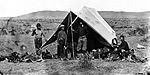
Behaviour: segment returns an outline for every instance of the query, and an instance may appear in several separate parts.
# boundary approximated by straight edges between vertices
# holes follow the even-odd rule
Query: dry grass
[[[127,73],[134,74],[138,72],[142,69],[143,65],[144,64],[139,63],[121,62],[120,61],[114,62],[109,62],[97,60],[94,60],[90,61],[88,65],[85,65],[89,67],[91,65],[95,67],[94,69],[92,68],[93,69],[82,68],[77,65],[79,65],[78,62],[80,61],[76,60],[64,61],[57,60],[51,59],[53,60],[48,60],[43,63],[42,62],[36,63],[14,63],[0,62],[0,70],[3,72],[10,73],[14,73],[14,75],[20,75],[16,73],[22,72],[20,73],[38,72],[44,72],[39,70],[43,70],[47,73],[42,75],[113,75],[117,73],[119,74],[122,73]],[[131,29],[132,30],[136,29],[136,27],[144,25],[147,25],[147,20],[141,19],[142,20],[136,19],[128,19],[110,18],[105,20],[113,27],[117,34],[121,34],[123,33],[127,36],[126,39],[129,43],[131,48],[135,48],[138,56],[140,57],[144,57],[147,50],[148,49],[142,49],[142,50],[136,49],[136,48],[138,42],[139,43],[146,46],[147,46],[147,42],[141,42],[139,41],[145,37],[146,36],[129,36],[128,33]],[[9,47],[13,49],[13,51],[21,52],[19,50],[20,47],[15,45],[13,41],[14,40],[18,40],[17,37],[7,36],[7,35],[5,36],[0,36],[0,52],[5,55],[10,52],[10,49],[5,47]],[[27,51],[30,52],[34,52],[34,47],[33,37],[29,34],[25,35],[20,35],[19,37],[20,41],[21,41],[19,45],[24,44],[28,47]],[[46,38],[48,39],[56,29],[56,26],[60,23],[41,22],[40,22],[43,26],[45,28],[50,29],[50,31],[45,31],[46,33]],[[22,26],[25,22],[25,24],[27,23],[31,25],[35,24],[37,22],[29,21],[15,21],[10,23],[12,25],[20,25]],[[50,53],[56,54],[56,43],[53,43],[43,49],[45,49],[46,48],[52,52]],[[0,22],[4,24],[0,24],[3,26],[6,25],[6,22]],[[10,39],[11,38],[13,39]]]
[[[134,74],[140,72],[144,64],[138,63],[122,62],[116,61],[118,62],[108,62],[97,60],[92,60],[91,62],[94,66],[96,68],[92,69],[82,68],[77,65],[79,65],[78,62],[79,62],[78,60],[64,61],[57,60],[53,59],[54,60],[46,60],[45,62],[29,63],[10,63],[4,62],[6,63],[1,62],[0,65],[0,71],[7,73],[16,73],[16,75],[20,75],[17,73],[25,73],[23,74],[32,73],[37,73],[45,71],[47,73],[41,74],[41,73],[38,75],[88,75],[86,74],[91,75],[108,75],[121,74],[125,73]]]

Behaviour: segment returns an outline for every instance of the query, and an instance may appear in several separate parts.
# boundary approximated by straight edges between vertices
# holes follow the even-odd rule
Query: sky
[[[50,10],[55,11],[55,10],[68,11],[72,10],[73,11],[78,11],[84,6],[86,6],[94,8],[99,11],[118,11],[135,12],[139,12],[150,11],[150,0],[0,0],[0,17],[13,17],[22,15],[27,14],[33,12],[46,10]]]

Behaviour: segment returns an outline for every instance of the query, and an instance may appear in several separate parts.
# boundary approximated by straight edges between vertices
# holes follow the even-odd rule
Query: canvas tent
[[[82,10],[77,13],[75,12],[70,11],[66,16],[65,18],[60,25],[62,24],[65,25],[65,31],[67,34],[67,43],[70,43],[71,45],[72,46],[76,44],[77,44],[78,38],[77,34],[72,31],[72,27],[74,29],[76,29],[77,25],[81,25],[78,23],[81,22],[85,25],[86,25],[88,30],[87,41],[87,49],[91,51],[93,49],[99,48],[104,46],[111,47],[112,41],[112,39],[116,38],[116,34],[115,32],[107,23],[98,13],[95,9],[87,7],[83,7]],[[41,48],[42,48],[47,45],[55,41],[56,41],[57,37],[57,33],[58,33],[60,29],[58,27],[56,31],[50,38],[49,38],[47,42],[43,44]],[[73,42],[75,43],[72,43]]]

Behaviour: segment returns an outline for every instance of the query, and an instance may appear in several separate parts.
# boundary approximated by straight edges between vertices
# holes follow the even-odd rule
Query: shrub
[[[92,58],[87,54],[83,55],[80,57],[79,63],[78,63],[80,68],[89,69],[94,69],[94,66],[91,61]]]
[[[136,33],[137,33],[141,36],[142,36],[148,33],[148,29],[143,27],[144,28],[137,27],[136,29]]]

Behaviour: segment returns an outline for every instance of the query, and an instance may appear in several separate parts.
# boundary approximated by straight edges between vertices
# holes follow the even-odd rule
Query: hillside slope
[[[34,12],[27,14],[15,17],[13,18],[16,19],[62,19],[66,16],[68,12],[66,11],[36,11],[38,12]],[[149,18],[150,12],[122,12],[108,11],[98,11],[99,14],[104,18]]]

